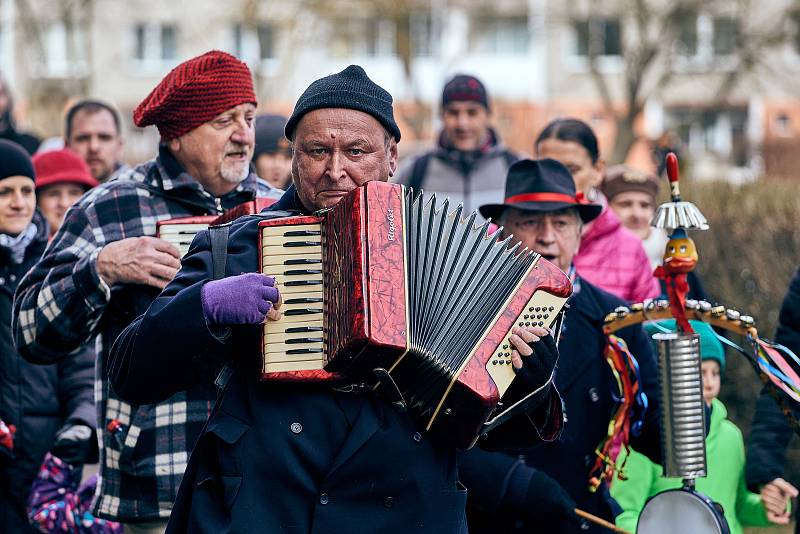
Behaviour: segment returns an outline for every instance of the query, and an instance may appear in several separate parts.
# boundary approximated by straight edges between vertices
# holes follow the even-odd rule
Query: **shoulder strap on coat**
[[[426,175],[428,166],[432,155],[430,152],[419,157],[414,161],[408,186],[414,190],[415,195],[418,195],[421,188],[422,188]]]

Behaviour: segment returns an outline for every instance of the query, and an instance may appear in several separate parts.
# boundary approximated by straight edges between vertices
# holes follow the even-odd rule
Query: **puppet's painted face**
[[[670,239],[667,244],[663,258],[663,263],[666,270],[672,273],[688,273],[694,269],[698,260],[698,254],[694,243],[691,238],[684,236]]]

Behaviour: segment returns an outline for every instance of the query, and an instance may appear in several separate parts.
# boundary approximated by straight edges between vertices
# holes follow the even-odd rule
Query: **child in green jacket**
[[[696,490],[722,505],[731,534],[742,534],[742,526],[770,526],[759,495],[748,491],[745,485],[745,451],[741,432],[735,424],[728,420],[725,406],[717,399],[720,389],[720,376],[725,366],[724,348],[708,324],[697,321],[691,321],[692,326],[700,336],[700,349],[702,361],[703,392],[704,400],[711,410],[710,423],[706,439],[707,477],[696,479]],[[616,526],[630,532],[635,532],[639,515],[648,498],[668,489],[680,488],[683,482],[677,478],[666,478],[662,476],[662,467],[641,454],[631,450],[625,469],[627,480],[613,479],[610,493],[624,511],[616,519]],[[652,325],[645,326],[650,335],[657,332],[675,330],[675,320],[658,322],[659,328]],[[620,463],[624,458],[624,453],[619,458]]]

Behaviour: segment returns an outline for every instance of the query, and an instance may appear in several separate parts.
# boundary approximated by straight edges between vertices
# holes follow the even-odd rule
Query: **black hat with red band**
[[[588,203],[582,193],[576,193],[574,181],[570,172],[564,165],[553,159],[544,159],[538,160],[524,159],[513,164],[508,171],[506,182],[504,203],[483,205],[478,209],[485,218],[497,219],[505,209],[512,208],[529,211],[550,212],[570,208],[576,208],[583,223],[588,223],[601,214],[602,205]]]

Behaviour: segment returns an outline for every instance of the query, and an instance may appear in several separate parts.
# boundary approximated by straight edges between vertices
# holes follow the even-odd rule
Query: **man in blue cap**
[[[209,233],[199,233],[181,271],[144,315],[132,323],[116,341],[110,374],[115,390],[130,402],[151,403],[193,385],[193,370],[228,364],[235,369],[230,377],[218,379],[224,390],[192,455],[168,527],[168,532],[385,532],[464,532],[465,491],[457,485],[455,450],[419,433],[408,413],[401,412],[368,389],[347,382],[285,383],[259,381],[261,325],[281,302],[273,277],[258,273],[257,225],[270,212],[240,219],[231,226],[224,278],[214,280]],[[341,72],[315,81],[300,97],[284,131],[293,144],[293,184],[271,209],[274,217],[305,214],[336,205],[351,190],[373,180],[386,181],[395,172],[400,132],[394,120],[391,95],[369,79],[361,67],[352,65]],[[561,425],[558,395],[550,388],[544,402],[489,433],[480,446],[500,447],[508,434],[529,443],[554,438]],[[518,378],[529,391],[547,386],[557,354],[553,341],[543,329],[521,329],[515,347],[522,356]]]

